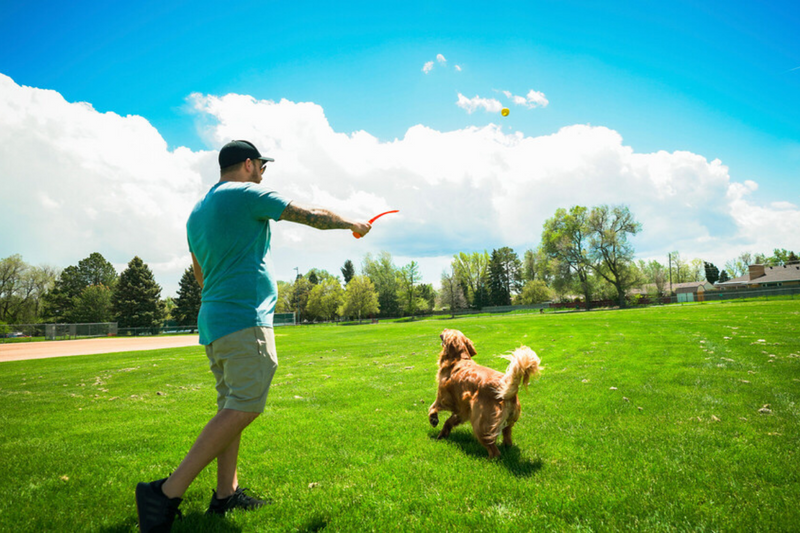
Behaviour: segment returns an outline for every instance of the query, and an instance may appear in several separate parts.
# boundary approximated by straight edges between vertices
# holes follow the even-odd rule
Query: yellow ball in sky
[[[509,115],[510,111],[508,108],[503,108],[501,111],[502,116],[504,116],[504,117]]]

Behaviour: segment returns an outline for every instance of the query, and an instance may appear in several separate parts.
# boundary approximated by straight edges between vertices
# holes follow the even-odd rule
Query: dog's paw
[[[429,420],[432,427],[436,427],[438,425],[439,421],[438,414],[436,413],[432,413],[434,414],[429,415]]]

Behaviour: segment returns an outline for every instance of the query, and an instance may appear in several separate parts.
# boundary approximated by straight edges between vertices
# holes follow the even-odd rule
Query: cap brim
[[[266,157],[259,157],[258,159],[265,162],[272,162],[276,161],[272,158]]]

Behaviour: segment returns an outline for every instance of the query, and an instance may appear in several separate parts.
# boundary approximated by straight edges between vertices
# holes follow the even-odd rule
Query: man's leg
[[[259,413],[246,412],[229,409],[222,409],[209,421],[180,465],[170,476],[162,486],[163,494],[169,498],[181,498],[191,483],[208,464],[226,451],[230,453],[228,449],[236,440],[235,452],[238,456],[238,445],[241,432],[254,420],[258,417]],[[229,458],[225,455],[222,462],[230,464]]]
[[[238,487],[237,464],[239,447],[241,434],[234,439],[224,451],[217,456],[217,483],[216,498],[223,499],[232,495]]]

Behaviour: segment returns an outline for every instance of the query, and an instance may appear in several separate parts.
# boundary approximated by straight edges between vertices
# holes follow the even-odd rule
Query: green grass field
[[[514,315],[370,325],[283,328],[276,330],[280,363],[264,414],[243,434],[239,482],[275,502],[262,510],[210,519],[204,516],[214,485],[214,467],[206,469],[187,492],[176,531],[523,531],[545,530],[628,531],[797,531],[800,520],[800,330],[800,300],[713,304],[583,313]],[[134,484],[166,476],[177,465],[215,409],[215,392],[201,347],[0,363],[0,458],[0,531],[135,531]],[[459,426],[448,441],[437,441],[425,415],[434,398],[438,335],[444,327],[460,329],[476,343],[478,363],[505,370],[506,361],[494,356],[526,343],[537,351],[546,370],[521,396],[522,415],[515,429],[515,446],[494,462],[474,439],[470,425]]]

